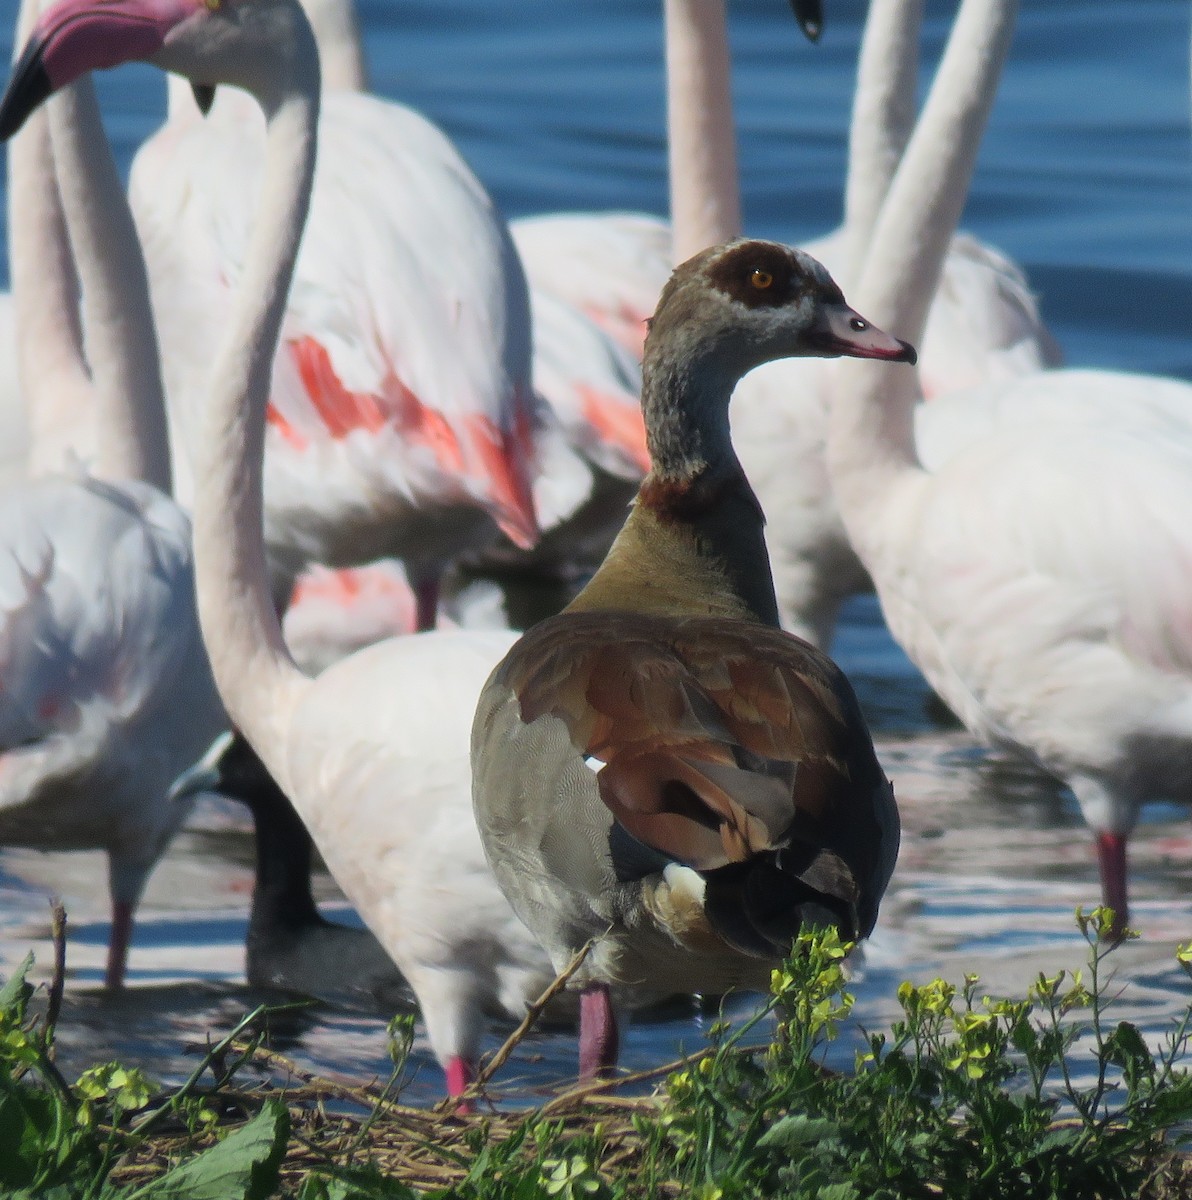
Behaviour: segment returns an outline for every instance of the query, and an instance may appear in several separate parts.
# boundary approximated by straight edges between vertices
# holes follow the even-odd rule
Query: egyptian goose
[[[480,696],[472,738],[473,799],[482,840],[500,887],[560,969],[591,939],[596,945],[575,979],[581,990],[580,1070],[587,1075],[611,1066],[617,1053],[613,1005],[665,994],[763,986],[804,922],[835,924],[850,939],[870,933],[897,854],[899,823],[894,800],[848,682],[826,655],[780,629],[763,537],[763,516],[730,444],[728,400],[742,373],[783,355],[851,356],[913,362],[914,350],[856,315],[820,264],[796,250],[768,242],[738,241],[704,251],[676,269],[659,302],[645,345],[643,402],[652,466],[624,528],[594,578],[566,610],[522,636],[490,677]]]

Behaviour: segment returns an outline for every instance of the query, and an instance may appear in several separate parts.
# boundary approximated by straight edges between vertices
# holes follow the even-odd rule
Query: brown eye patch
[[[772,243],[748,241],[731,246],[707,267],[707,278],[717,289],[749,307],[778,307],[797,299],[812,284],[785,248]]]

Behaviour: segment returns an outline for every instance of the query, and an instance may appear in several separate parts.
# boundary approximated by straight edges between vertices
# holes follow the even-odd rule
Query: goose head
[[[915,349],[908,343],[882,332],[849,306],[825,267],[803,251],[775,242],[739,239],[700,252],[676,268],[662,293],[646,339],[646,360],[663,345],[699,363],[712,351],[726,368],[740,375],[770,360],[799,356],[831,357],[846,356],[915,363]]]
[[[856,357],[914,364],[917,354],[910,344],[879,330],[847,304],[839,287],[821,263],[798,249],[768,241],[739,239],[700,252],[677,267],[663,290],[647,334],[644,353],[642,402],[650,452],[657,474],[692,474],[700,461],[711,462],[729,455],[728,400],[741,376],[766,362],[787,357]]]
[[[16,64],[0,106],[0,141],[11,137],[45,98],[90,71],[113,67],[129,61],[146,61],[184,76],[203,89],[226,83],[254,93],[268,111],[271,102],[280,98],[295,75],[317,71],[318,55],[312,32],[298,0],[62,0],[44,10]]]

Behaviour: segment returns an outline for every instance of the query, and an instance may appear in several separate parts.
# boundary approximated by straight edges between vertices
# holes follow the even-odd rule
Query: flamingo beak
[[[195,101],[202,115],[206,116],[212,108],[216,94],[216,89],[215,85],[192,83],[191,88]]]
[[[0,140],[6,140],[18,131],[30,114],[53,93],[89,71],[111,67],[131,60],[148,58],[161,49],[171,29],[196,11],[196,0],[63,0],[44,11],[16,64],[0,104]]]
[[[822,32],[822,5],[821,0],[790,0],[790,4],[796,19],[807,38],[813,42],[818,40]]]
[[[232,743],[234,735],[229,731],[220,734],[200,759],[176,778],[169,791],[167,799],[171,803],[183,802],[203,793],[220,793],[224,783],[221,771],[221,759]]]
[[[3,97],[0,101],[0,140],[6,141],[18,131],[30,114],[38,108],[53,92],[53,86],[43,63],[44,45],[34,38],[29,41],[15,65]]]
[[[911,344],[886,333],[870,323],[844,302],[823,305],[821,320],[818,325],[807,333],[807,338],[820,356],[828,357],[839,356],[874,359],[915,364],[917,360],[916,350]]]

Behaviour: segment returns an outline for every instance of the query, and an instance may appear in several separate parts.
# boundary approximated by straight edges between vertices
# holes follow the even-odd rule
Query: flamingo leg
[[[475,1062],[461,1056],[455,1056],[448,1060],[445,1070],[447,1083],[448,1095],[452,1097],[461,1096],[476,1076]],[[470,1114],[475,1110],[469,1102],[461,1102],[454,1110],[460,1114]]]
[[[429,632],[436,628],[440,593],[440,581],[438,577],[427,580],[420,580],[412,584],[416,599],[416,608],[417,632]]]
[[[581,991],[579,1033],[579,1076],[585,1080],[609,1076],[616,1066],[619,1048],[619,1037],[608,984],[597,983],[589,985]]]
[[[133,927],[133,903],[114,899],[112,909],[112,923],[105,977],[105,986],[110,989],[117,990],[123,987],[129,946]]]
[[[1111,936],[1114,941],[1120,940],[1127,926],[1128,918],[1127,867],[1127,849],[1128,835],[1114,832],[1100,832],[1096,839],[1098,861],[1102,885],[1102,900],[1104,905],[1113,909],[1114,915]]]

